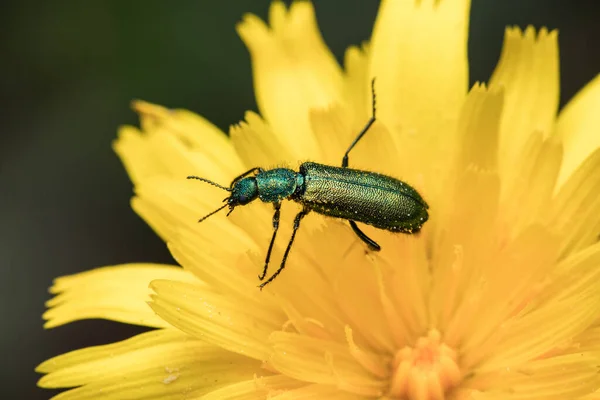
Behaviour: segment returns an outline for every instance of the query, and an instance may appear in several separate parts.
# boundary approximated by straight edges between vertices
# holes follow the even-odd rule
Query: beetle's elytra
[[[410,234],[418,232],[428,219],[428,206],[418,192],[406,183],[389,176],[372,172],[348,168],[348,154],[365,134],[376,120],[374,80],[372,80],[372,116],[344,154],[341,168],[312,162],[301,163],[298,172],[285,168],[278,168],[267,170],[257,167],[250,169],[234,179],[228,188],[201,177],[189,176],[188,179],[196,179],[218,187],[232,194],[224,200],[224,205],[199,220],[200,222],[228,206],[228,216],[236,206],[245,205],[258,198],[262,201],[274,204],[273,233],[267,252],[263,271],[259,276],[261,289],[272,281],[282,272],[301,221],[308,213],[312,211],[328,216],[347,220],[355,233],[372,251],[380,251],[380,246],[359,229],[355,222],[361,222],[385,230]],[[271,254],[279,226],[281,201],[288,199],[300,203],[304,208],[295,216],[292,234],[282,259],[279,269],[265,281]]]

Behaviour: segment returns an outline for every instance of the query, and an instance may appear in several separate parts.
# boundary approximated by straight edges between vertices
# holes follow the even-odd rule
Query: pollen
[[[392,367],[393,368],[391,382],[388,394],[389,399],[432,400],[442,400],[446,398],[450,390],[458,385],[462,375],[457,360],[457,352],[441,341],[441,334],[436,330],[431,330],[427,336],[418,338],[414,347],[407,346],[398,351],[395,355]]]

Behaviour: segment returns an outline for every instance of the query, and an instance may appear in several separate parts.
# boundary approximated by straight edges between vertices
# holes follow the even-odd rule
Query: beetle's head
[[[231,196],[227,198],[227,202],[231,209],[239,205],[245,205],[256,199],[258,196],[258,189],[255,177],[246,177],[235,181],[232,183],[231,192]]]
[[[223,200],[225,204],[197,221],[201,222],[223,209],[229,207],[228,215],[233,211],[236,206],[245,205],[256,199],[258,196],[258,189],[255,177],[248,177],[237,179],[232,182],[230,187],[225,187],[207,179],[195,176],[188,176],[188,179],[196,179],[210,184],[231,193],[231,195]]]

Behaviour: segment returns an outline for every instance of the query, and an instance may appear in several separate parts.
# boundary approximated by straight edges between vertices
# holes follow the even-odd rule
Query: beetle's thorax
[[[258,188],[258,197],[264,202],[279,202],[292,196],[296,191],[298,183],[298,173],[290,169],[284,168],[277,168],[260,172],[256,176],[256,180]]]

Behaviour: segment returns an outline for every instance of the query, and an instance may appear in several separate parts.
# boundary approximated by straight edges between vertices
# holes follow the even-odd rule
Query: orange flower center
[[[441,342],[441,334],[436,330],[431,330],[426,337],[419,338],[414,347],[405,347],[396,353],[393,362],[393,371],[388,396],[392,398],[415,400],[442,400],[446,398],[446,394],[461,381],[461,373],[457,361],[457,354],[452,348]]]

